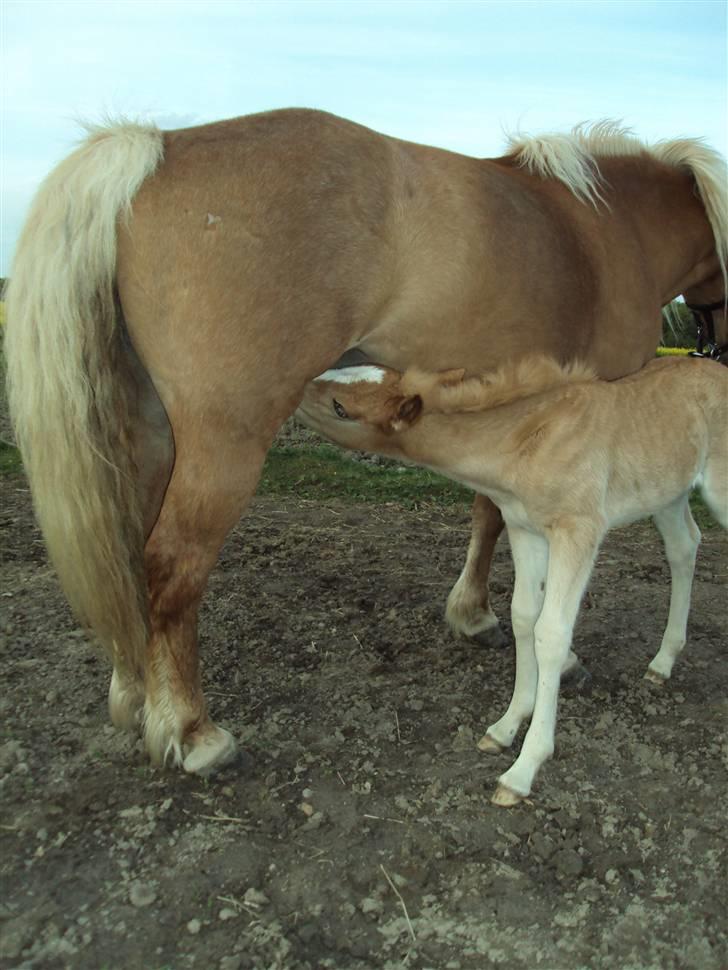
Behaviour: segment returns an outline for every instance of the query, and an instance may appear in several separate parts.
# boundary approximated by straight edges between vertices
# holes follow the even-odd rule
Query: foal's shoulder
[[[728,393],[728,369],[713,360],[682,355],[676,355],[656,359],[649,362],[640,371],[614,382],[613,386],[619,390],[622,400],[628,399],[636,403],[647,400],[655,406],[659,400],[673,404],[710,401],[714,396]]]
[[[623,385],[641,383],[647,385],[657,383],[669,384],[704,376],[706,364],[710,365],[714,362],[685,355],[676,355],[653,358],[638,371],[612,382],[616,385]]]

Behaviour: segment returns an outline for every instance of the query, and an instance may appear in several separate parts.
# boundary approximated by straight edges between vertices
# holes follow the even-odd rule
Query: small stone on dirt
[[[193,918],[187,923],[186,928],[189,934],[194,935],[198,935],[201,929],[201,923],[199,919]]]
[[[579,876],[583,871],[584,867],[584,863],[580,855],[573,849],[566,848],[557,851],[552,860],[558,872],[566,876]]]
[[[269,901],[268,897],[261,891],[255,888],[251,888],[246,891],[243,898],[246,905],[254,907],[259,907],[267,905]]]
[[[226,956],[221,959],[219,966],[219,970],[239,970],[242,965],[242,956],[235,954],[237,955]]]
[[[555,845],[552,839],[540,832],[536,832],[531,836],[530,843],[535,854],[543,860],[549,859],[553,854],[555,850]]]
[[[457,731],[452,741],[452,747],[453,751],[459,751],[470,750],[474,744],[474,733],[472,729],[465,725],[459,725]]]
[[[156,891],[151,885],[138,882],[132,884],[129,893],[129,900],[134,907],[143,908],[152,904],[157,899]]]

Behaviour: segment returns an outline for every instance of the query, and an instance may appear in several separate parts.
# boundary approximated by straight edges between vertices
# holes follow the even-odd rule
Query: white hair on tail
[[[143,522],[127,434],[130,402],[117,374],[121,343],[115,298],[116,244],[117,223],[129,215],[131,203],[142,182],[156,170],[163,157],[163,135],[155,126],[126,123],[89,128],[89,137],[48,176],[38,191],[18,243],[6,297],[5,347],[10,411],[32,491],[36,512],[53,562],[70,603],[79,618],[93,630],[127,680],[142,677],[148,624],[145,575],[143,565]]]
[[[361,365],[349,367],[328,370],[314,379],[316,381],[324,381],[348,384],[365,382],[381,384],[384,378],[384,370],[374,365]]]

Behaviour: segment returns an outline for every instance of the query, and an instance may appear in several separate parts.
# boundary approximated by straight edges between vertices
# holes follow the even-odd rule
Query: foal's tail
[[[38,191],[19,241],[7,293],[5,346],[10,410],[42,531],[65,593],[78,618],[93,630],[119,669],[130,674],[142,673],[148,622],[143,556],[144,540],[141,509],[128,434],[129,402],[118,368],[122,350],[115,285],[117,220],[129,213],[131,201],[145,178],[154,172],[163,155],[162,133],[154,127],[123,124],[91,130],[85,142],[53,171]]]

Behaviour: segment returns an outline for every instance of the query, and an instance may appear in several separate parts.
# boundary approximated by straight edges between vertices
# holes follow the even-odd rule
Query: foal
[[[652,362],[636,375],[611,383],[598,380],[583,365],[560,366],[551,358],[533,357],[481,377],[464,378],[464,371],[402,373],[378,366],[330,370],[308,385],[300,410],[303,421],[344,446],[376,451],[430,467],[489,497],[500,508],[507,527],[516,573],[511,619],[516,643],[515,688],[506,714],[490,726],[478,746],[482,751],[499,752],[510,746],[523,720],[532,718],[519,757],[500,780],[492,802],[512,806],[529,794],[537,771],[553,751],[560,674],[567,659],[579,606],[600,544],[608,529],[652,514],[664,541],[672,581],[669,617],[659,651],[645,673],[655,683],[664,683],[685,643],[694,565],[700,534],[688,506],[689,491],[697,485],[714,516],[728,529],[728,370],[710,361],[676,357]]]

